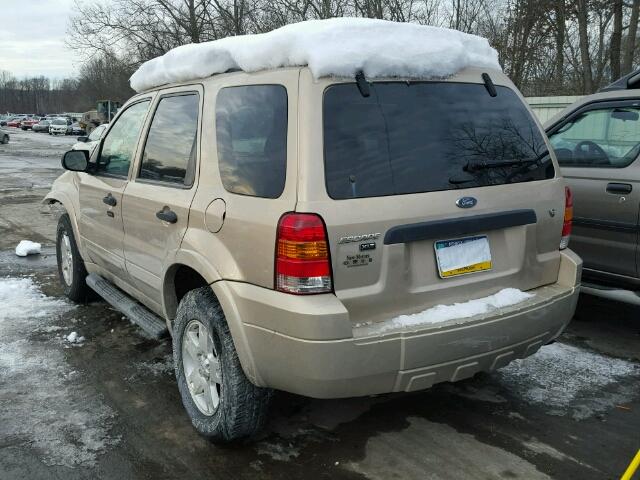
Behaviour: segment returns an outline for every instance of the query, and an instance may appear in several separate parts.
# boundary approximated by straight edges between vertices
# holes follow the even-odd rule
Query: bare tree
[[[623,0],[612,0],[613,16],[613,29],[611,35],[609,50],[610,56],[611,81],[613,81],[620,77],[621,67],[622,23],[623,25]]]
[[[636,47],[638,26],[640,9],[640,0],[633,0],[631,6],[631,10],[627,34],[625,43],[625,47],[623,63],[623,73],[630,73],[633,69],[633,63],[636,51]]]
[[[589,17],[588,0],[576,0],[576,14],[579,32],[579,41],[580,57],[582,64],[583,93],[590,93],[593,89],[593,79],[590,54],[589,49]]]
[[[640,54],[637,45],[638,23],[640,15],[640,0],[111,0],[111,2],[78,2],[76,15],[70,25],[70,45],[83,52],[87,64],[95,58],[112,58],[130,72],[143,62],[180,45],[219,39],[227,36],[266,32],[290,23],[306,20],[349,16],[373,18],[455,28],[464,32],[485,36],[496,49],[504,69],[526,95],[591,93],[621,74],[631,71]],[[130,92],[124,88],[123,96]]]

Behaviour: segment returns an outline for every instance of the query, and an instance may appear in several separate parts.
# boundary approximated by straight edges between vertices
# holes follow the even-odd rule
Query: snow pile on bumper
[[[481,314],[485,314],[498,309],[518,304],[534,296],[534,294],[527,293],[515,288],[505,288],[494,294],[483,298],[475,299],[462,303],[456,303],[452,305],[438,305],[418,313],[407,315],[402,315],[392,319],[389,325],[385,326],[385,330],[413,327],[421,325],[436,324],[456,319],[469,318]]]
[[[288,25],[267,33],[232,37],[204,43],[183,45],[143,64],[130,78],[131,87],[138,92],[169,83],[181,82],[205,77],[235,69],[251,72],[290,66],[308,66],[316,78],[329,76],[352,77],[360,70],[369,78],[394,77],[423,79],[448,77],[467,67],[500,69],[497,53],[484,38],[444,28],[361,18],[336,18],[325,20],[314,20]]]

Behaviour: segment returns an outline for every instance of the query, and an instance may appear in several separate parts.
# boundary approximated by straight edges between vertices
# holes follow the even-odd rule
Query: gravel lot
[[[183,411],[173,376],[170,343],[145,340],[134,326],[101,301],[77,307],[62,299],[55,269],[55,218],[39,204],[51,183],[61,172],[59,157],[76,139],[10,129],[11,143],[0,146],[0,479],[150,478],[203,477],[225,479],[325,478],[412,479],[618,479],[640,444],[640,309],[583,296],[574,322],[559,342],[543,348],[538,354],[499,371],[456,384],[443,384],[424,392],[332,401],[313,400],[283,393],[277,394],[268,427],[257,443],[219,449],[196,434]],[[22,238],[44,243],[42,255],[19,260],[12,250]],[[72,342],[67,337],[74,331],[85,340]]]

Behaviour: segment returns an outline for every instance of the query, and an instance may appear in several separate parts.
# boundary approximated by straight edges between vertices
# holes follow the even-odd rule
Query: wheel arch
[[[192,251],[179,251],[173,263],[165,271],[163,282],[163,307],[168,326],[171,333],[180,298],[193,289],[209,285],[216,299],[220,304],[231,333],[241,365],[247,378],[256,385],[263,386],[263,384],[257,376],[254,360],[250,350],[244,327],[230,288],[217,271],[204,257]],[[181,291],[179,283],[185,281]]]
[[[82,240],[80,234],[74,205],[70,197],[65,192],[52,190],[45,197],[42,201],[42,203],[51,209],[51,213],[55,215],[59,218],[63,213],[67,213],[71,222],[76,243],[81,248],[81,254],[83,254],[82,247]],[[62,208],[66,212],[56,211],[55,210],[56,205]]]

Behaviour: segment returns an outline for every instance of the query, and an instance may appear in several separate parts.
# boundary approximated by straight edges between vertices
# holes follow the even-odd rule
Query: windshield
[[[371,96],[363,97],[355,84],[336,84],[325,90],[323,112],[326,184],[329,195],[336,199],[404,194],[542,180],[554,177],[555,173],[540,130],[518,96],[509,88],[496,86],[497,96],[491,97],[484,85],[447,82],[377,82],[370,85]]]
[[[54,125],[66,125],[66,121],[62,120],[55,120],[51,123]]]

